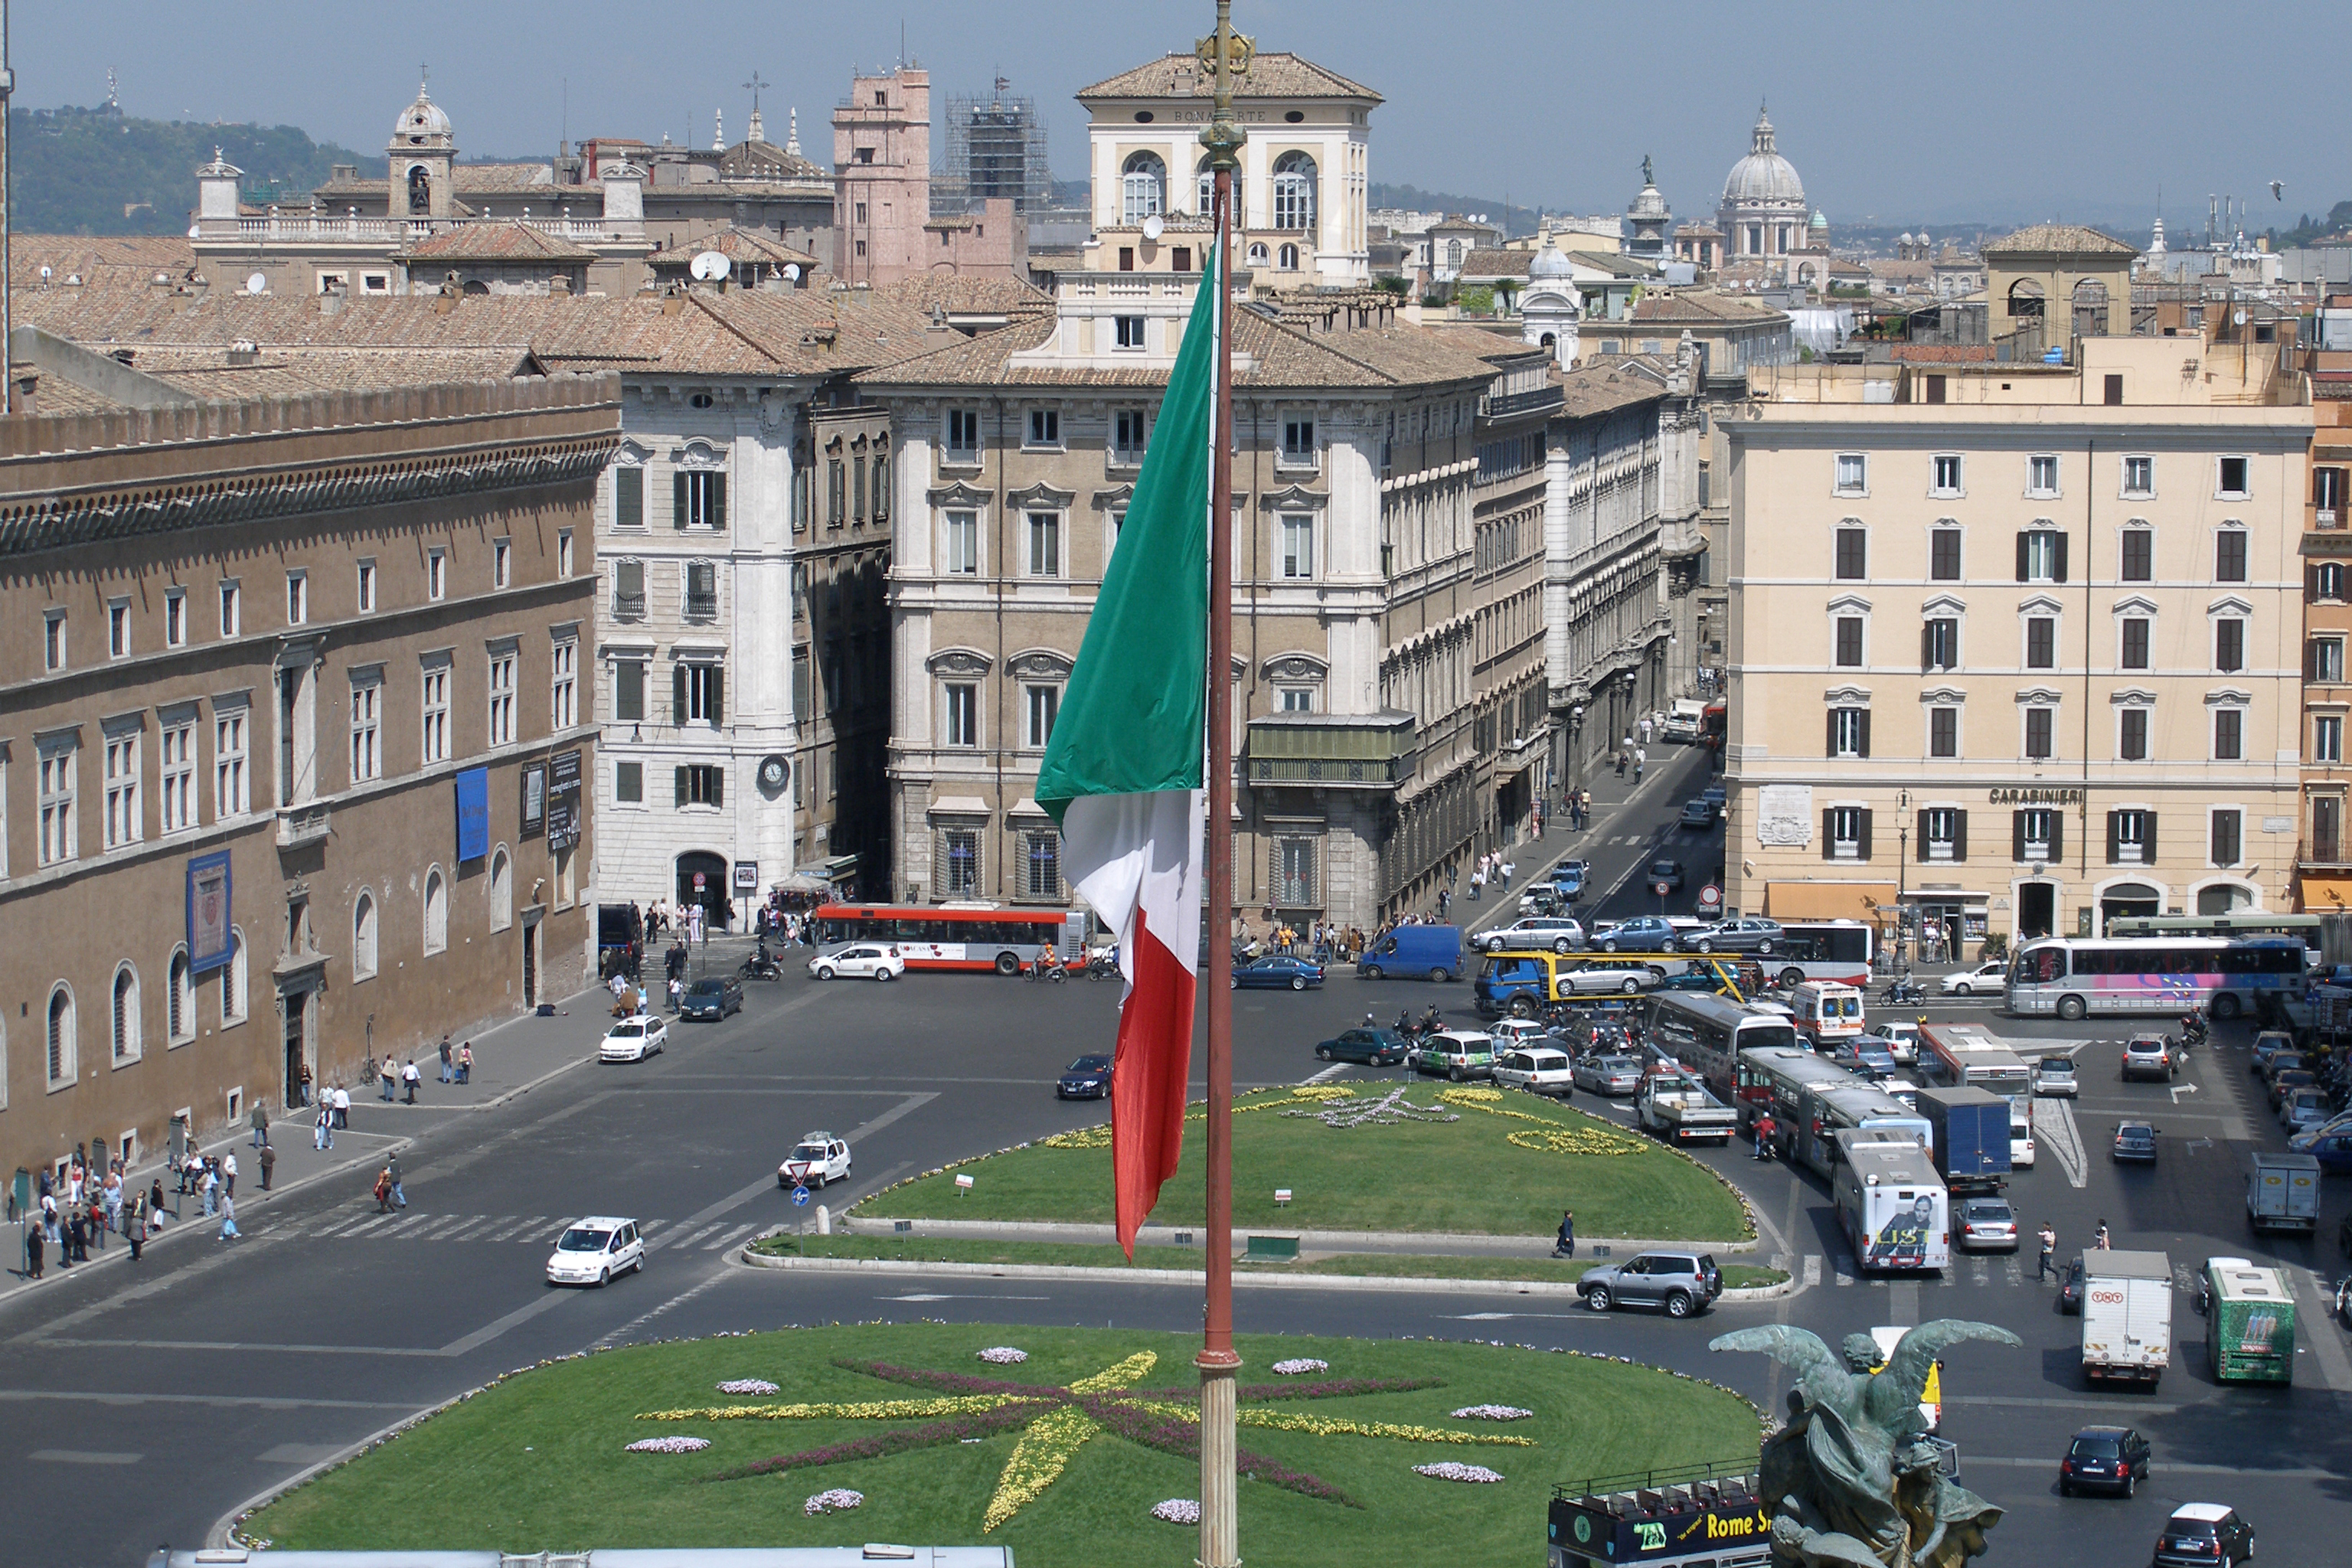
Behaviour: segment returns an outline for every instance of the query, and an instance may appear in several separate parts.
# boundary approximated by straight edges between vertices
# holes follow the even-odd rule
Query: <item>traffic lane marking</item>
[[[2158,1459],[2150,1467],[2152,1476],[2159,1481],[2166,1473],[2269,1478],[2306,1480],[2333,1480],[2340,1479],[2337,1472],[2321,1468],[2244,1467]],[[1970,1465],[2042,1468],[2056,1475],[2056,1464],[2052,1458],[1985,1456],[1964,1451],[1959,1458],[1963,1471]]]

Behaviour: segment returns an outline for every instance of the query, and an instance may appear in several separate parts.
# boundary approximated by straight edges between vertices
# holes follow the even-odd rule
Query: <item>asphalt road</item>
[[[604,1343],[807,1321],[898,1317],[1197,1329],[1200,1303],[1188,1289],[1115,1282],[771,1273],[729,1261],[741,1240],[793,1215],[773,1167],[801,1132],[820,1126],[852,1138],[856,1171],[841,1201],[931,1164],[1098,1119],[1101,1108],[1055,1102],[1051,1079],[1070,1057],[1108,1044],[1116,987],[1082,981],[1057,987],[960,975],[820,985],[797,977],[752,990],[748,1012],[723,1024],[679,1026],[671,1050],[646,1065],[578,1068],[510,1106],[428,1130],[404,1160],[410,1211],[383,1220],[356,1188],[312,1188],[258,1213],[242,1245],[189,1234],[157,1246],[139,1268],[92,1268],[0,1302],[0,1458],[16,1497],[59,1503],[14,1508],[4,1559],[41,1563],[133,1564],[159,1542],[196,1543],[229,1509],[392,1424],[530,1361]],[[1856,1328],[1960,1315],[2013,1329],[2026,1348],[1962,1345],[1949,1358],[1946,1432],[1961,1445],[1966,1483],[2012,1512],[1991,1561],[2141,1563],[2163,1513],[2179,1500],[2227,1500],[2256,1521],[2265,1562],[2324,1561],[2352,1478],[2352,1373],[2342,1331],[2317,1313],[2316,1285],[2334,1277],[2326,1244],[2253,1240],[2240,1208],[2244,1149],[2278,1144],[2238,1052],[2198,1053],[2177,1106],[2163,1086],[2116,1083],[2114,1044],[2083,1044],[2084,1099],[2065,1114],[2085,1155],[2071,1173],[2050,1151],[2062,1113],[2052,1110],[2042,1163],[2013,1189],[2029,1226],[2048,1216],[2073,1247],[2105,1216],[2121,1246],[2162,1248],[2184,1267],[2221,1252],[2286,1263],[2306,1307],[2294,1389],[2216,1389],[2196,1368],[2202,1322],[2179,1297],[2175,1366],[2155,1395],[2086,1395],[2075,1369],[2076,1326],[2033,1279],[2032,1255],[1958,1261],[1940,1279],[1857,1281],[1817,1182],[1733,1150],[1702,1153],[1750,1192],[1803,1289],[1776,1301],[1726,1307],[1697,1321],[1587,1314],[1571,1302],[1474,1287],[1462,1293],[1242,1291],[1235,1310],[1244,1331],[1439,1335],[1593,1349],[1704,1373],[1777,1405],[1777,1372],[1759,1357],[1710,1355],[1704,1342],[1728,1327],[1783,1320],[1834,1339]],[[1244,1084],[1293,1081],[1317,1070],[1312,1042],[1359,1016],[1439,998],[1454,1021],[1470,1021],[1468,987],[1341,978],[1321,993],[1236,994],[1237,1077]],[[2136,1421],[2156,1443],[2156,1482],[2131,1503],[2055,1498],[2054,1463],[2074,1426],[2092,1418]],[[598,1292],[548,1289],[541,1266],[562,1218],[594,1211],[646,1219],[654,1246],[646,1271]],[[2116,1119],[2149,1110],[2164,1134],[2153,1170],[2117,1170],[2103,1152]],[[1638,800],[1658,820],[1615,826],[1629,865],[1692,788]],[[2347,1192],[2331,1183],[2321,1236],[2332,1238]],[[2112,1026],[2032,1030],[2072,1041],[2115,1032]],[[1544,1521],[1528,1519],[1529,1558]]]

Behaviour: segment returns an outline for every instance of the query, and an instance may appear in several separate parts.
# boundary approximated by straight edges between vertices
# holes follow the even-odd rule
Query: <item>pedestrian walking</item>
[[[108,1229],[102,1205],[94,1197],[89,1204],[87,1214],[87,1234],[95,1239],[100,1251],[103,1251]]]
[[[275,1147],[265,1144],[258,1158],[260,1173],[260,1191],[270,1191],[272,1173],[276,1160]]]
[[[389,1168],[381,1170],[373,1190],[380,1214],[391,1212],[390,1204],[392,1187]]]
[[[378,1072],[381,1081],[382,1093],[381,1098],[386,1102],[394,1101],[397,1065],[388,1053],[379,1066]]]
[[[2106,1222],[2102,1218],[2096,1228],[2094,1244],[2095,1249],[2105,1250],[2111,1249],[2111,1244],[2109,1231]]]
[[[314,1121],[314,1150],[324,1151],[331,1146],[331,1138],[333,1113],[331,1106],[322,1104]]]
[[[87,1220],[81,1209],[77,1205],[70,1212],[67,1226],[68,1251],[73,1263],[88,1261],[87,1243],[88,1239]]]
[[[2056,1235],[2051,1225],[2045,1222],[2038,1232],[2039,1253],[2037,1282],[2042,1279],[2054,1277],[2056,1272],[2054,1258],[2055,1255]]]
[[[1637,785],[1641,783],[1646,764],[1646,747],[1636,747],[1633,752],[1634,765],[1634,781]]]
[[[407,1206],[404,1193],[400,1165],[396,1152],[389,1156],[385,1169],[391,1186],[391,1194],[394,1208],[404,1209]]]
[[[1473,870],[1470,884],[1470,897],[1473,902],[1481,901],[1486,875],[1483,866]]]
[[[208,1162],[201,1176],[199,1184],[202,1200],[202,1211],[204,1217],[209,1219],[215,1214],[218,1201],[219,1175]]]
[[[670,1014],[677,1015],[681,1010],[684,989],[683,981],[677,976],[674,974],[668,978],[667,984]]]
[[[1638,724],[1640,744],[1644,747],[1649,744],[1653,737],[1653,723],[1651,718],[1644,716]]]
[[[41,1226],[36,1225],[26,1232],[26,1270],[28,1279],[38,1279],[44,1277],[47,1238]]]
[[[1629,762],[1629,756],[1627,751],[1622,748],[1615,753],[1614,763],[1615,776],[1621,780],[1624,777]]]
[[[299,1105],[303,1108],[309,1108],[312,1102],[313,1073],[306,1062],[300,1068],[299,1078]]]
[[[142,1205],[134,1204],[126,1218],[124,1232],[130,1249],[131,1258],[135,1263],[140,1260],[142,1247],[147,1237],[147,1224]]]
[[[268,1141],[269,1118],[266,1104],[257,1100],[251,1113],[251,1121],[253,1147],[257,1150],[267,1145]]]
[[[454,1082],[454,1053],[450,1037],[446,1033],[438,1046],[439,1069],[439,1081],[445,1085]]]
[[[1564,1210],[1556,1236],[1554,1256],[1571,1259],[1575,1254],[1574,1221],[1572,1210]]]
[[[469,1040],[461,1045],[458,1055],[457,1075],[457,1081],[460,1084],[469,1083],[471,1070],[474,1064],[474,1056]]]
[[[1507,890],[1516,873],[1516,862],[1507,859],[1502,861],[1499,868],[1503,889]]]
[[[349,1125],[348,1117],[351,1105],[351,1096],[347,1087],[338,1085],[332,1092],[333,1109],[333,1129],[347,1130]],[[331,1147],[331,1135],[328,1142]]]
[[[224,1197],[233,1197],[239,1169],[234,1149],[224,1157],[222,1170],[225,1180]]]
[[[225,1198],[222,1206],[223,1222],[220,1239],[226,1242],[242,1239],[236,1223],[235,1210],[233,1198]]]
[[[403,1070],[403,1079],[405,1088],[405,1103],[412,1105],[416,1104],[416,1093],[421,1081],[421,1074],[412,1058],[407,1060]]]

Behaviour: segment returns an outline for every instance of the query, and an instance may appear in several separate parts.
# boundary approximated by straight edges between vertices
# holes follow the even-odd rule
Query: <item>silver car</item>
[[[2325,1094],[2315,1089],[2297,1089],[2284,1098],[2279,1113],[2279,1121],[2289,1134],[2323,1125],[2331,1118]]]
[[[2063,1057],[2043,1058],[2036,1063],[2032,1070],[2032,1089],[2036,1097],[2077,1098],[2078,1085],[2074,1066],[2071,1058]]]
[[[2009,1203],[2000,1198],[1969,1198],[1959,1205],[1957,1241],[1963,1249],[2016,1251],[2020,1243],[2015,1214]]]
[[[1514,951],[1547,950],[1561,955],[1584,945],[1584,932],[1579,921],[1563,916],[1538,915],[1520,919],[1513,924],[1480,933],[1476,939],[1480,947],[1488,953]]]
[[[1576,1062],[1571,1075],[1574,1086],[1591,1092],[1612,1097],[1631,1096],[1639,1090],[1644,1074],[1640,1063],[1629,1057],[1584,1057]]]
[[[1646,965],[1595,963],[1560,973],[1557,979],[1560,992],[1580,994],[1634,993],[1648,990],[1655,986],[1660,976]]]

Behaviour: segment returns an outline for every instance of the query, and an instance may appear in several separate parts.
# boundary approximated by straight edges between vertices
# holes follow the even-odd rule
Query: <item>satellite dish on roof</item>
[[[782,276],[790,282],[797,283],[803,276],[803,269],[798,263],[786,263],[782,269]]]
[[[689,266],[690,276],[697,280],[712,281],[725,278],[730,270],[730,260],[723,254],[715,250],[705,250],[697,254],[692,259]]]
[[[1157,242],[1164,231],[1164,220],[1159,214],[1152,214],[1145,217],[1140,228],[1145,240]]]
[[[268,288],[268,279],[266,273],[256,271],[248,276],[245,284],[245,291],[251,295],[258,295],[266,292]]]

